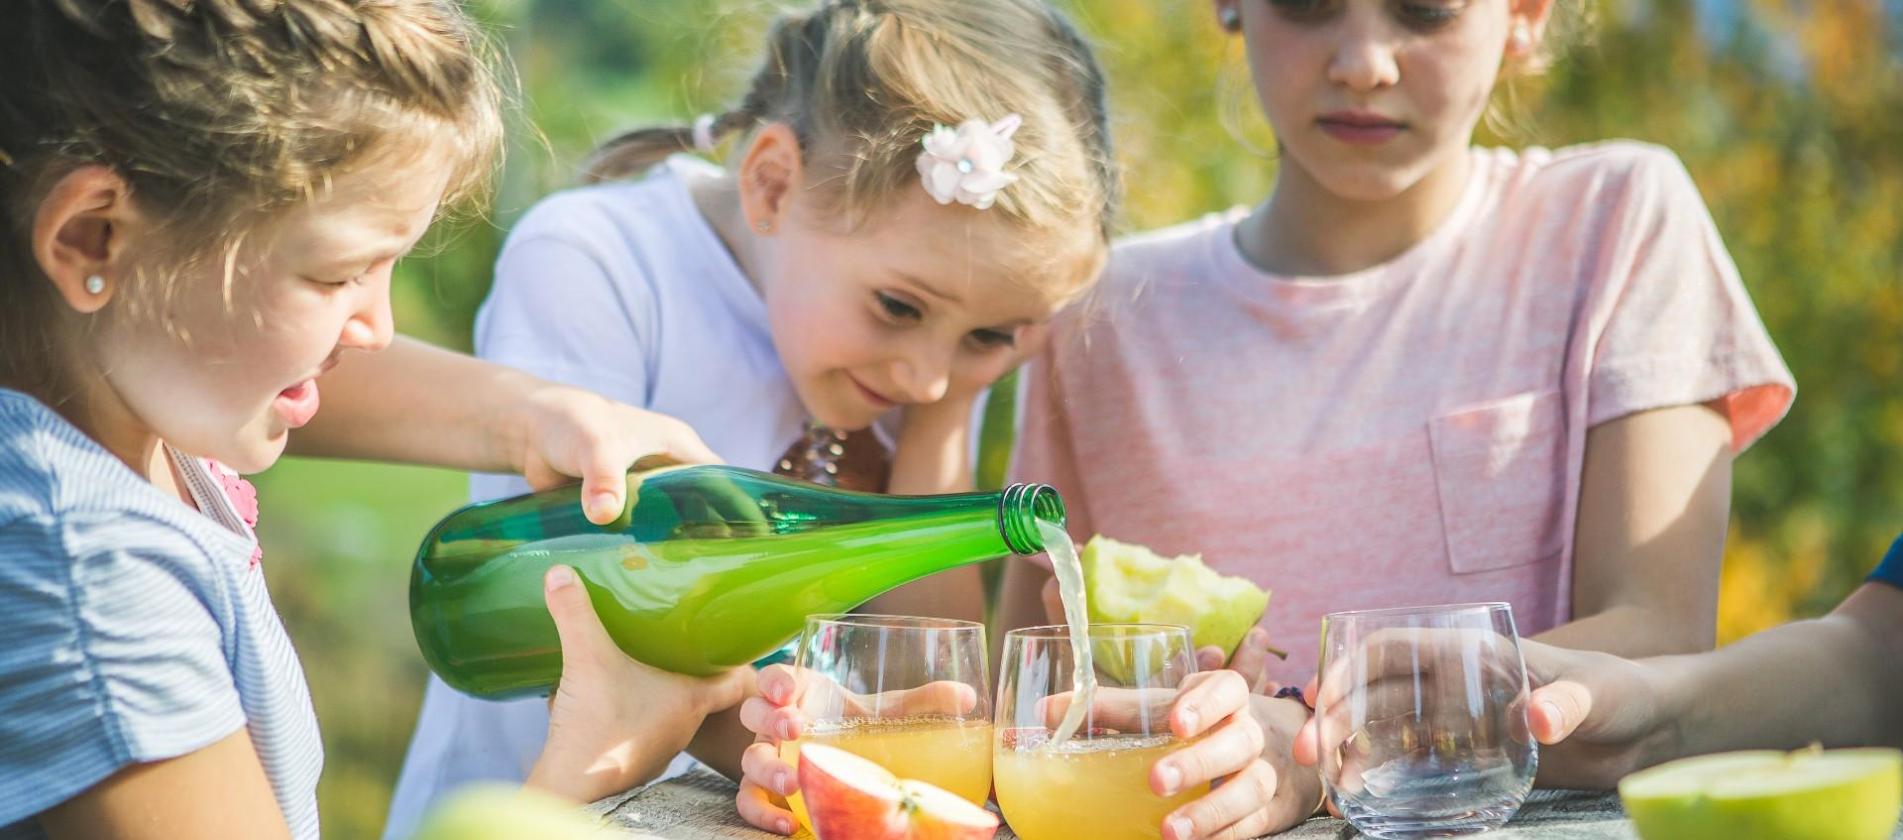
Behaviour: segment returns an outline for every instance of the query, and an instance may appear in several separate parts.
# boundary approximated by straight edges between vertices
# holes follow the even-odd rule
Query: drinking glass
[[[1503,825],[1518,809],[1530,789],[1537,765],[1537,747],[1528,730],[1526,676],[1510,607],[1504,602],[1332,613],[1324,617],[1320,686],[1314,703],[1324,788],[1346,820],[1372,838],[1409,838],[1477,833]]]
[[[899,777],[925,781],[981,805],[988,799],[991,783],[991,715],[984,625],[972,622],[920,617],[846,614],[809,616],[793,656],[804,722],[799,740],[781,742],[781,760],[797,769],[799,747],[806,743],[827,744],[873,761]],[[787,801],[801,825],[811,832],[811,824],[801,796],[794,792]]]
[[[1168,711],[1183,681],[1197,669],[1188,630],[1173,625],[1090,625],[1089,636],[1098,688],[1081,727],[1066,743],[1052,748],[1051,737],[1073,696],[1073,654],[1067,628],[1063,625],[1012,630],[1006,635],[1000,676],[994,770],[998,803],[1012,830],[1023,840],[1145,840],[1161,837],[1162,820],[1175,809],[1207,792],[1207,783],[1161,798],[1149,788],[1149,771],[1157,759],[1183,746],[1169,731]]]

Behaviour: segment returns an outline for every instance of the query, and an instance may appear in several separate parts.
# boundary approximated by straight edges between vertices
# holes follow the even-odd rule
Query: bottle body
[[[557,562],[575,568],[608,632],[628,655],[661,669],[704,675],[755,661],[795,636],[808,614],[846,611],[893,587],[950,568],[1011,553],[1042,550],[1021,537],[1023,518],[1062,520],[1062,504],[1048,487],[1023,485],[1004,492],[924,497],[894,497],[835,490],[737,468],[710,465],[629,475],[629,509],[615,522],[598,527],[583,518],[575,487],[465,507],[433,528],[415,560],[410,593],[413,628],[426,662],[455,689],[494,700],[546,692],[560,674],[560,645],[542,596],[542,575]]]

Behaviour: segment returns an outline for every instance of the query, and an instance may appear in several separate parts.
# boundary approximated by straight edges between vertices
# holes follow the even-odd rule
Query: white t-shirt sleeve
[[[649,362],[656,318],[652,291],[641,277],[615,276],[600,249],[579,241],[534,233],[509,240],[497,262],[495,284],[477,319],[475,335],[476,355],[548,379],[592,390],[631,405],[649,403]]]
[[[509,239],[497,261],[494,286],[476,318],[475,349],[477,356],[553,381],[591,390],[621,402],[644,407],[650,402],[650,369],[658,316],[653,288],[631,263],[622,243],[598,241],[608,235],[592,236],[589,225],[562,226],[560,218],[572,216],[558,196],[528,216]],[[475,502],[527,493],[530,487],[519,475],[473,474],[470,495]]]

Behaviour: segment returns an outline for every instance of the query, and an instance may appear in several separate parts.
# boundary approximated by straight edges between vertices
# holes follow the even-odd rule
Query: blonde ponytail
[[[629,131],[610,139],[597,148],[582,166],[581,181],[586,185],[638,175],[673,154],[690,151],[704,151],[692,124],[641,128]],[[737,110],[714,116],[709,124],[708,137],[715,146],[722,139],[736,132],[752,129],[758,118]]]

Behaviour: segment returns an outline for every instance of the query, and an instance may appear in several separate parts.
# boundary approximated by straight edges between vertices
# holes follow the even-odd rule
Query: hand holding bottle
[[[711,677],[688,677],[655,669],[628,658],[607,634],[574,570],[557,564],[544,577],[545,599],[560,638],[563,660],[561,679],[550,699],[550,726],[546,745],[526,784],[581,802],[591,801],[653,780],[688,743],[707,715],[735,706],[753,685],[753,670],[739,667]]]
[[[776,664],[758,672],[758,691],[741,705],[741,723],[758,737],[742,758],[743,776],[736,803],[741,816],[755,827],[790,835],[795,827],[793,814],[773,801],[774,794],[783,797],[797,791],[797,771],[780,759],[779,744],[800,738],[806,722],[824,710],[834,710],[836,718],[870,717],[877,709],[890,716],[935,715],[962,716],[976,707],[979,697],[969,684],[953,681],[937,681],[911,689],[890,691],[874,696],[853,694],[818,672]]]
[[[663,463],[722,463],[721,459],[706,446],[690,426],[675,418],[623,404],[578,388],[549,384],[537,390],[502,421],[509,460],[537,491],[581,478],[584,511],[590,521],[603,525],[622,513],[626,502],[626,474],[639,462],[654,458]]]

